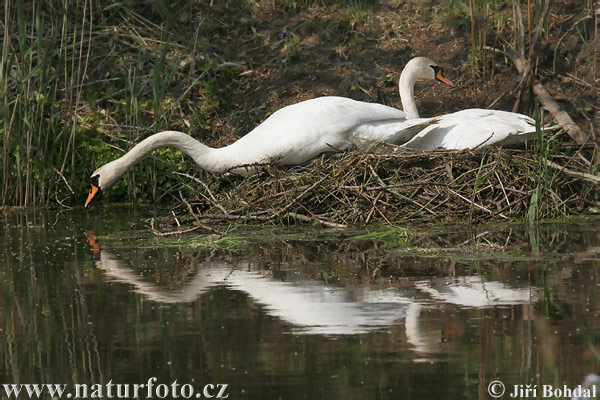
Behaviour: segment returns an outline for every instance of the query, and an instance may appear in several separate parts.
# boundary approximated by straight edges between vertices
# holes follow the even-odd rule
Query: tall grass
[[[4,39],[0,64],[0,95],[3,101],[0,110],[0,130],[3,139],[2,152],[2,168],[1,205],[42,206],[54,201],[61,203],[73,195],[72,183],[76,180],[77,163],[76,145],[79,133],[79,112],[83,85],[89,63],[89,51],[93,22],[92,1],[85,0],[76,7],[69,7],[67,2],[31,2],[4,0]]]
[[[74,3],[63,0],[45,1],[4,0],[3,43],[0,64],[0,133],[2,138],[0,172],[0,206],[47,206],[51,204],[80,204],[86,180],[98,166],[120,155],[142,137],[167,125],[166,104],[174,104],[167,92],[179,67],[179,58],[171,56],[177,52],[186,53],[184,44],[177,44],[174,51],[169,45],[175,35],[168,32],[170,2],[153,2],[152,9],[144,8],[143,12],[160,14],[166,22],[162,27],[154,25],[130,7],[118,3],[104,6],[102,2],[81,0]],[[146,197],[157,197],[156,188],[161,184],[155,170],[170,170],[175,159],[171,154],[167,159],[147,161],[130,173],[132,178],[128,184],[118,185],[115,195],[135,201],[141,192]],[[113,126],[114,132],[107,138],[104,126]],[[136,19],[144,29],[127,24],[131,19]],[[140,170],[145,179],[135,179]],[[179,35],[183,43],[186,37]]]
[[[568,214],[568,210],[564,201],[558,193],[553,189],[556,176],[556,172],[551,172],[548,166],[548,159],[552,151],[551,145],[556,136],[547,137],[542,128],[544,119],[543,110],[536,102],[535,113],[536,134],[537,138],[534,148],[534,162],[529,177],[532,193],[530,198],[527,219],[528,224],[532,225],[543,218],[552,217],[563,216]]]
[[[494,74],[495,61],[497,57],[490,47],[514,50],[530,61],[531,65],[536,69],[539,64],[539,54],[536,50],[542,38],[549,38],[551,27],[544,11],[546,5],[553,5],[546,0],[522,0],[518,1],[498,0],[449,0],[442,5],[441,12],[437,19],[463,25],[470,26],[469,38],[471,54],[466,66],[471,69],[474,90],[477,94],[477,79],[482,76],[490,76]],[[592,25],[591,20],[597,21],[598,16],[594,11],[594,3],[586,0],[577,13],[569,16],[568,20],[576,22],[552,45],[554,52],[553,70],[556,71],[556,52],[564,42],[565,37],[574,35],[583,46],[589,47],[597,35],[597,23]],[[597,49],[590,51],[586,65],[591,65],[589,76],[584,77],[584,81],[593,85],[596,78]]]

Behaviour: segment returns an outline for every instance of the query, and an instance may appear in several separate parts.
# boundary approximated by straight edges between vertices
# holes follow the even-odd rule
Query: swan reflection
[[[144,295],[149,299],[161,303],[180,303],[196,301],[201,295],[216,286],[223,286],[244,292],[257,303],[263,306],[267,313],[291,324],[294,333],[328,334],[333,335],[363,333],[392,326],[405,318],[407,306],[413,301],[400,293],[387,290],[376,291],[365,288],[353,289],[346,287],[336,287],[312,280],[302,279],[283,281],[276,280],[265,275],[260,271],[250,270],[251,264],[245,261],[232,262],[215,257],[203,261],[197,265],[193,276],[177,289],[171,289],[147,280],[129,267],[112,252],[102,249],[99,256],[95,257],[94,264],[114,280],[132,285],[135,291]]]
[[[534,288],[512,288],[505,285],[504,283],[496,281],[485,281],[479,276],[465,276],[467,277],[449,278],[437,278],[430,280],[417,282],[416,287],[424,292],[429,294],[433,299],[465,307],[474,307],[478,308],[505,305],[527,304],[536,299],[536,293]]]
[[[403,325],[407,343],[424,360],[423,355],[441,353],[445,340],[444,321],[436,317],[438,300],[463,306],[480,307],[492,305],[524,304],[532,302],[532,288],[510,288],[500,282],[482,282],[480,277],[467,277],[450,280],[436,279],[429,281],[421,281],[403,288],[376,289],[352,286],[338,287],[289,273],[285,281],[277,280],[254,268],[251,262],[241,259],[233,262],[213,255],[194,266],[188,280],[176,289],[161,286],[143,277],[110,251],[101,248],[92,233],[89,238],[95,265],[112,279],[132,285],[134,291],[142,294],[152,301],[171,304],[197,301],[202,294],[217,286],[243,291],[269,314],[290,325],[292,333],[309,334],[338,335],[358,334],[389,329]]]

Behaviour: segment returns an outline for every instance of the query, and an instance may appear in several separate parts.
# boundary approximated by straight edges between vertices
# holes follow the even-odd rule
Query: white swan
[[[470,149],[497,144],[511,145],[525,142],[535,136],[535,121],[526,115],[503,111],[472,108],[440,116],[437,122],[430,125],[421,131],[410,140],[401,146],[405,148],[427,150],[440,149]],[[402,73],[399,86],[400,94],[404,110],[409,118],[420,118],[414,97],[414,86],[416,78],[432,79],[430,70],[435,69],[437,79],[441,80],[446,79],[443,74],[443,70],[432,60],[424,57],[417,57],[408,62]]]
[[[310,160],[325,152],[344,151],[355,147],[362,148],[367,147],[378,142],[401,143],[405,142],[436,119],[408,119],[403,111],[380,104],[357,101],[348,98],[331,96],[312,99],[282,108],[273,114],[253,130],[235,142],[223,148],[213,148],[206,146],[184,133],[173,131],[166,131],[155,134],[143,140],[123,156],[97,169],[92,175],[88,185],[89,193],[85,204],[86,208],[131,167],[148,154],[161,147],[175,147],[190,156],[203,169],[213,172],[230,172],[242,175],[256,173],[260,163],[275,162],[281,165],[297,165]]]
[[[468,109],[441,116],[437,123],[428,126],[422,130],[410,140],[401,146],[410,149],[430,150],[439,149],[457,150],[478,148],[493,145],[513,145],[522,143],[535,137],[536,135],[535,121],[531,118],[521,114],[497,110],[475,109]]]

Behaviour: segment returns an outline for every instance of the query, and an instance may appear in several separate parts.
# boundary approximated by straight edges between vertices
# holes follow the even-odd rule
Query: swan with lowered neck
[[[453,150],[470,149],[497,144],[510,145],[522,143],[534,137],[536,132],[535,121],[531,118],[522,114],[497,110],[472,108],[440,116],[435,122],[426,127],[411,139],[400,146],[410,149],[431,150],[439,148]],[[414,88],[415,80],[426,75],[434,62],[428,58],[417,57],[408,62],[400,79],[399,88],[403,106],[408,118],[420,118],[414,97]],[[404,74],[407,70],[412,72]]]
[[[347,150],[353,148],[364,148],[379,142],[404,143],[425,127],[434,122],[436,118],[420,119],[411,115],[416,107],[408,113],[380,104],[363,102],[341,97],[327,96],[304,101],[280,109],[253,130],[235,142],[222,148],[210,148],[182,132],[170,131],[159,132],[145,139],[121,157],[99,168],[93,173],[89,182],[89,193],[85,205],[86,209],[106,189],[141,159],[156,149],[164,147],[175,147],[188,155],[203,169],[215,173],[230,172],[245,176],[254,173],[261,167],[256,164],[274,162],[283,165],[297,165],[308,161],[326,152]],[[405,68],[400,87],[414,85],[415,79],[435,79],[454,86],[444,75],[443,69],[431,60],[422,59],[429,63],[425,68],[420,64],[415,68]]]
[[[155,134],[142,141],[122,157],[99,168],[92,174],[89,184],[89,194],[85,204],[86,209],[106,189],[142,158],[160,147],[175,147],[192,157],[201,168],[213,172],[223,172],[227,171],[241,175],[253,174],[260,168],[257,164],[274,161],[281,165],[296,165],[310,160],[323,153],[331,151],[344,151],[354,147],[363,148],[378,142],[396,143],[411,149],[467,149],[501,143],[506,144],[520,143],[532,137],[535,132],[534,121],[525,115],[496,110],[470,109],[428,119],[420,119],[414,96],[414,83],[420,79],[434,79],[454,86],[437,63],[429,58],[418,57],[409,61],[403,71],[399,83],[400,95],[405,112],[379,104],[362,102],[342,97],[319,97],[282,108],[249,133],[230,145],[222,148],[211,148],[180,132],[166,131]]]

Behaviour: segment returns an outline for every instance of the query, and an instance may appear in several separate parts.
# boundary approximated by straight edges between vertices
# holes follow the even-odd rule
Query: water
[[[564,385],[571,389],[598,373],[600,294],[599,285],[600,219],[587,219],[542,225],[531,230],[519,225],[488,227],[420,227],[371,240],[354,238],[365,232],[298,227],[261,229],[241,228],[228,235],[229,241],[208,240],[204,234],[160,238],[147,229],[154,210],[100,207],[87,211],[3,211],[0,222],[0,383],[62,383],[74,397],[75,384],[86,384],[107,398],[107,382],[131,386],[156,377],[154,398],[163,398],[167,386],[182,385],[216,398],[220,389],[231,399],[490,399],[499,388],[490,384],[498,379],[506,386],[505,399],[516,389],[519,398],[542,398],[544,385],[552,385],[557,398],[571,398]],[[7,397],[0,385],[0,398]],[[147,387],[139,390],[144,399]]]

